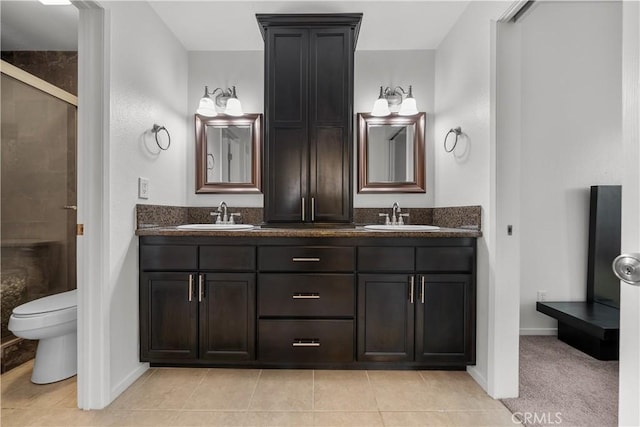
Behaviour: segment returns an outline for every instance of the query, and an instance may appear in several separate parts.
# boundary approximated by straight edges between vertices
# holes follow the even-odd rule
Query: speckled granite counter
[[[141,236],[191,236],[214,237],[324,237],[331,238],[354,237],[386,237],[438,238],[447,237],[481,237],[482,233],[476,230],[444,228],[432,231],[378,231],[366,230],[361,226],[353,228],[300,228],[296,227],[288,228],[262,228],[258,226],[250,230],[185,230],[172,226],[170,227],[154,227],[137,229],[136,235]]]

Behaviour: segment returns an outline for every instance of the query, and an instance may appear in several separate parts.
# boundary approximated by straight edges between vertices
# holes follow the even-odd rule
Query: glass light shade
[[[383,98],[378,98],[375,102],[373,107],[371,113],[372,116],[381,117],[387,116],[391,114],[388,103],[386,99],[382,97]]]
[[[410,97],[405,98],[401,105],[400,109],[398,113],[398,114],[403,116],[414,115],[418,113],[418,112],[416,104],[416,100],[412,96],[408,96]]]
[[[236,98],[232,97],[227,100],[226,108],[225,110],[225,114],[232,116],[241,116],[245,113],[243,113],[240,101]]]
[[[217,114],[214,101],[207,96],[200,99],[199,106],[196,112],[201,115],[209,117],[213,117],[217,116]]]

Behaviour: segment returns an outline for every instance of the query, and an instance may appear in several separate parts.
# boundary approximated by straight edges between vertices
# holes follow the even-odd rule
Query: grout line
[[[312,370],[312,387],[311,406],[311,410],[312,412],[315,411],[315,370],[316,369]]]
[[[248,413],[255,395],[256,389],[257,391],[258,384],[261,378],[263,371],[264,370],[260,369],[252,392],[246,408],[244,412],[248,415]]]
[[[209,373],[210,369],[208,368],[207,368],[201,378],[197,385],[194,387],[192,391],[184,402],[180,410],[184,411],[187,404],[191,399],[191,398],[196,392],[200,387]]]

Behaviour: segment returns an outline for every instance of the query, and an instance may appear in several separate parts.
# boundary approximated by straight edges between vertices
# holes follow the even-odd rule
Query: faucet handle
[[[229,214],[228,223],[230,224],[234,224],[236,223],[234,219],[234,217],[241,217],[241,213],[231,213]]]
[[[378,213],[379,217],[385,217],[385,225],[389,225],[391,221],[390,221],[388,213]]]
[[[409,213],[400,213],[398,216],[398,225],[404,225],[404,218],[407,218],[407,221],[410,215]]]
[[[215,222],[216,224],[220,224],[222,222],[221,219],[221,212],[210,212],[210,216],[214,216],[217,217]]]

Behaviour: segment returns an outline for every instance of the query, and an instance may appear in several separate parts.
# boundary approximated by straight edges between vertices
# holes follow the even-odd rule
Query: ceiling
[[[423,0],[401,1],[360,0],[350,1],[328,0],[319,1],[315,0],[254,1],[240,0],[229,1],[213,0],[175,1],[149,0],[150,5],[188,51],[241,50],[263,50],[263,42],[255,17],[255,13],[335,13],[360,12],[364,14],[357,46],[357,50],[386,50],[435,49],[457,20],[470,1],[439,1]],[[1,42],[3,50],[77,50],[77,12],[75,6],[44,6],[35,0],[8,1],[2,0],[0,4],[1,10]]]

